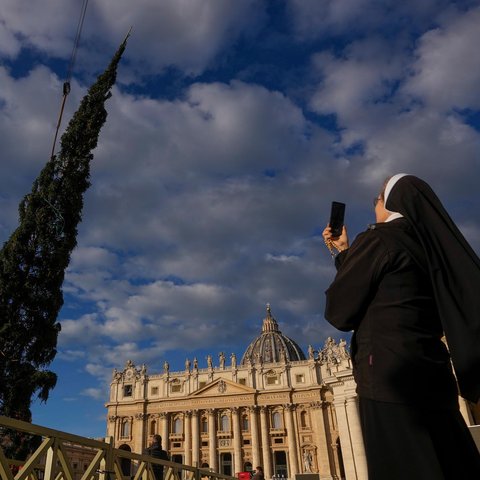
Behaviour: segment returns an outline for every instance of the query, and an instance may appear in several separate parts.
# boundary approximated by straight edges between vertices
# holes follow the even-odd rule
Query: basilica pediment
[[[229,380],[223,379],[217,379],[198,390],[194,392],[189,396],[193,397],[197,397],[227,395],[251,394],[256,393],[256,390],[250,387],[233,382]]]

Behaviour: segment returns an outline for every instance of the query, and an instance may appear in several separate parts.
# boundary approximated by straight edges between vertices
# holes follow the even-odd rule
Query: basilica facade
[[[206,368],[199,368],[197,359],[187,360],[183,371],[170,371],[168,361],[164,365],[163,372],[150,374],[146,366],[137,367],[129,360],[122,371],[113,371],[108,408],[107,435],[112,437],[116,447],[139,453],[144,451],[154,434],[161,434],[164,447],[173,461],[209,469],[229,475],[263,466],[266,478],[277,477],[294,478],[296,474],[315,474],[320,479],[367,479],[365,457],[361,435],[356,395],[350,360],[345,341],[328,338],[322,348],[308,347],[307,354],[291,339],[281,333],[268,305],[260,335],[251,342],[241,359],[221,353],[214,358],[208,355]]]

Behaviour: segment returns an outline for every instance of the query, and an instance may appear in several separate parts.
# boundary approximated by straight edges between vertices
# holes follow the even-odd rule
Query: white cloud
[[[305,40],[326,37],[332,34],[351,34],[357,32],[371,32],[386,29],[392,31],[399,28],[399,17],[413,28],[429,24],[436,15],[449,5],[448,0],[425,0],[421,2],[413,0],[404,0],[400,3],[396,0],[384,0],[380,2],[376,0],[288,0],[289,11],[293,19],[293,28],[298,38]]]
[[[170,65],[175,65],[190,74],[200,73],[214,59],[217,54],[246,30],[254,29],[263,13],[262,3],[257,0],[249,0],[233,3],[227,0],[170,0],[159,2],[152,0],[141,0],[133,4],[127,0],[107,0],[99,4],[99,15],[102,27],[110,32],[110,38],[120,38],[132,25],[134,29],[129,48],[129,58],[144,69],[155,70]],[[112,12],[122,12],[112,23]],[[144,61],[148,59],[148,64]]]
[[[320,53],[314,56],[313,64],[321,76],[321,82],[318,89],[311,99],[311,107],[316,111],[322,113],[335,113],[338,117],[341,126],[350,126],[351,121],[361,124],[369,114],[369,108],[373,105],[387,101],[393,92],[393,85],[401,78],[405,64],[405,60],[401,52],[395,52],[393,48],[378,38],[369,39],[355,42],[348,46],[340,57],[329,53]]]
[[[0,53],[8,57],[13,57],[17,55],[20,50],[20,44],[19,40],[15,36],[15,35],[11,30],[7,28],[5,20],[0,19]]]
[[[0,66],[0,80],[2,87],[0,94],[0,138],[2,146],[3,161],[0,167],[1,171],[7,171],[14,165],[20,175],[26,175],[32,167],[40,169],[49,157],[60,100],[61,87],[57,77],[44,67],[40,66],[29,72],[27,76],[19,79],[14,79],[6,68]],[[11,191],[7,182],[1,182]],[[19,187],[19,180],[12,187]]]
[[[104,389],[91,387],[84,389],[81,393],[82,395],[90,397],[96,400],[104,400],[108,398],[106,389]]]
[[[299,260],[299,257],[294,255],[283,255],[285,254],[279,255],[275,255],[268,253],[266,256],[266,260],[270,262],[290,263],[295,262]]]
[[[113,366],[121,369],[129,358],[137,364],[148,363],[150,373],[159,372],[164,359],[181,362],[197,353],[202,364],[205,352],[234,351],[239,354],[260,331],[265,305],[269,301],[282,331],[304,347],[311,342],[319,349],[326,335],[339,336],[323,321],[324,293],[336,270],[319,234],[328,219],[330,200],[346,200],[348,228],[352,238],[372,220],[371,201],[385,175],[404,170],[428,179],[476,249],[480,248],[479,230],[472,212],[478,211],[479,133],[454,108],[477,108],[478,60],[472,48],[478,43],[478,7],[465,9],[475,2],[370,0],[293,0],[270,6],[259,0],[138,0],[107,0],[89,3],[63,125],[70,118],[95,73],[103,69],[130,26],[134,28],[119,69],[118,84],[107,104],[109,115],[95,152],[78,240],[64,284],[65,299],[57,360],[59,375],[85,373],[66,396],[78,396],[78,392],[104,400],[100,387],[110,383]],[[70,55],[80,6],[77,0],[3,0],[0,15],[0,148],[0,241],[5,240],[16,225],[17,205],[48,158],[61,99],[62,77],[61,71]],[[340,128],[323,129],[321,125],[334,123]]]
[[[372,2],[369,0],[328,0],[320,2],[313,0],[289,0],[288,5],[294,21],[294,27],[297,34],[302,38],[316,37],[326,35],[326,29],[336,31],[341,30],[351,23],[355,19],[362,18],[362,21],[371,21],[369,17],[359,15],[366,6]]]
[[[61,321],[61,326],[62,328],[59,337],[59,346],[74,345],[88,345],[98,338],[99,333],[98,328],[99,325],[97,320],[99,316],[96,314],[86,314],[75,320],[69,319],[65,319]]]
[[[132,26],[133,30],[126,55],[135,72],[131,74],[136,76],[157,73],[169,65],[174,65],[189,74],[197,74],[203,71],[223,49],[241,36],[255,30],[264,17],[264,7],[259,0],[245,0],[241,2],[231,2],[227,0],[164,0],[160,2],[153,0],[139,0],[133,2],[126,0],[104,0],[100,2],[90,2],[87,9],[77,59],[77,67],[98,68],[103,63],[99,56],[111,55],[111,50],[120,43]],[[0,37],[8,40],[0,45],[0,52],[9,55],[17,53],[21,47],[33,47],[52,56],[69,58],[73,47],[78,21],[81,11],[81,4],[73,0],[45,0],[41,2],[25,0],[3,0],[0,15]],[[94,41],[99,45],[95,52],[89,47]]]
[[[87,247],[80,246],[72,254],[71,260],[69,268],[72,272],[78,268],[110,269],[118,266],[118,261],[117,256],[105,248],[93,246]]]
[[[86,357],[86,352],[83,350],[71,350],[65,349],[67,350],[60,350],[57,354],[56,358],[57,358],[70,362],[72,362],[83,359]]]
[[[0,15],[0,22],[6,30],[8,35],[16,40],[16,45],[7,44],[8,48],[0,43],[0,51],[10,55],[12,51],[18,52],[21,46],[33,46],[55,56],[67,56],[71,50],[70,42],[64,40],[74,38],[78,18],[80,14],[79,2],[72,0],[42,0],[41,2],[25,0],[3,0]],[[71,45],[73,46],[73,39]]]
[[[417,89],[417,100],[412,102],[413,85],[418,77],[408,77],[414,57],[409,56],[404,49],[396,51],[392,45],[385,45],[370,37],[368,40],[353,42],[339,55],[320,53],[314,57],[314,64],[321,76],[321,81],[311,100],[312,109],[321,113],[334,113],[342,129],[337,147],[340,154],[347,154],[349,149],[358,148],[358,155],[351,155],[346,168],[349,176],[358,179],[366,185],[378,186],[386,176],[399,171],[411,172],[437,182],[448,192],[458,191],[471,183],[470,176],[480,173],[477,158],[477,154],[480,138],[478,131],[473,128],[457,113],[444,113],[438,109],[443,100],[430,100],[429,95]],[[461,77],[452,71],[449,75],[438,72],[434,75],[437,88],[432,84],[430,90],[435,96],[435,87],[450,95],[463,89],[451,90],[450,79]],[[477,15],[475,11],[471,14],[451,22],[453,31],[464,31],[465,37],[472,36],[468,27]],[[445,48],[445,53],[439,48],[435,53],[443,59],[438,61],[439,65],[446,65],[450,56],[449,50]],[[472,88],[465,88],[465,100],[471,97]],[[474,68],[465,75],[477,75],[480,68]],[[451,181],[446,184],[441,180],[446,174]]]
[[[420,40],[416,53],[417,58],[412,67],[413,74],[405,86],[405,92],[414,95],[432,107],[447,111],[452,108],[480,108],[480,98],[478,94],[478,86],[480,82],[480,58],[477,51],[477,47],[480,43],[480,6],[450,17],[439,27],[424,34]]]

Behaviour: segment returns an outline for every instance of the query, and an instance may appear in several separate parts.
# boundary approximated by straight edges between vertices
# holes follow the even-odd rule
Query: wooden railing
[[[164,480],[231,480],[235,478],[207,470],[130,452],[125,450],[113,448],[111,437],[104,442],[55,430],[2,416],[0,416],[0,431],[6,428],[41,437],[41,444],[29,457],[25,462],[8,459],[0,445],[0,480],[155,480],[153,465],[164,465]],[[81,474],[76,473],[69,450],[73,447],[77,449],[84,449],[90,453],[89,463],[85,465],[85,456],[83,456],[84,470]]]

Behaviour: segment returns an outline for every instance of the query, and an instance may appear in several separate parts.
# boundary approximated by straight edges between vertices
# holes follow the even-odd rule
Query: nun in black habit
[[[466,399],[476,403],[480,396],[480,261],[452,220],[433,191],[425,182],[414,176],[399,174],[390,178],[374,202],[377,223],[359,235],[350,247],[345,227],[340,237],[332,238],[329,226],[322,232],[327,245],[340,251],[335,259],[337,274],[326,293],[326,320],[342,331],[353,331],[352,348],[353,370],[359,398],[360,415],[370,480],[434,480],[470,478],[480,478],[480,456],[459,409],[458,392]],[[441,340],[444,335],[448,346]]]

